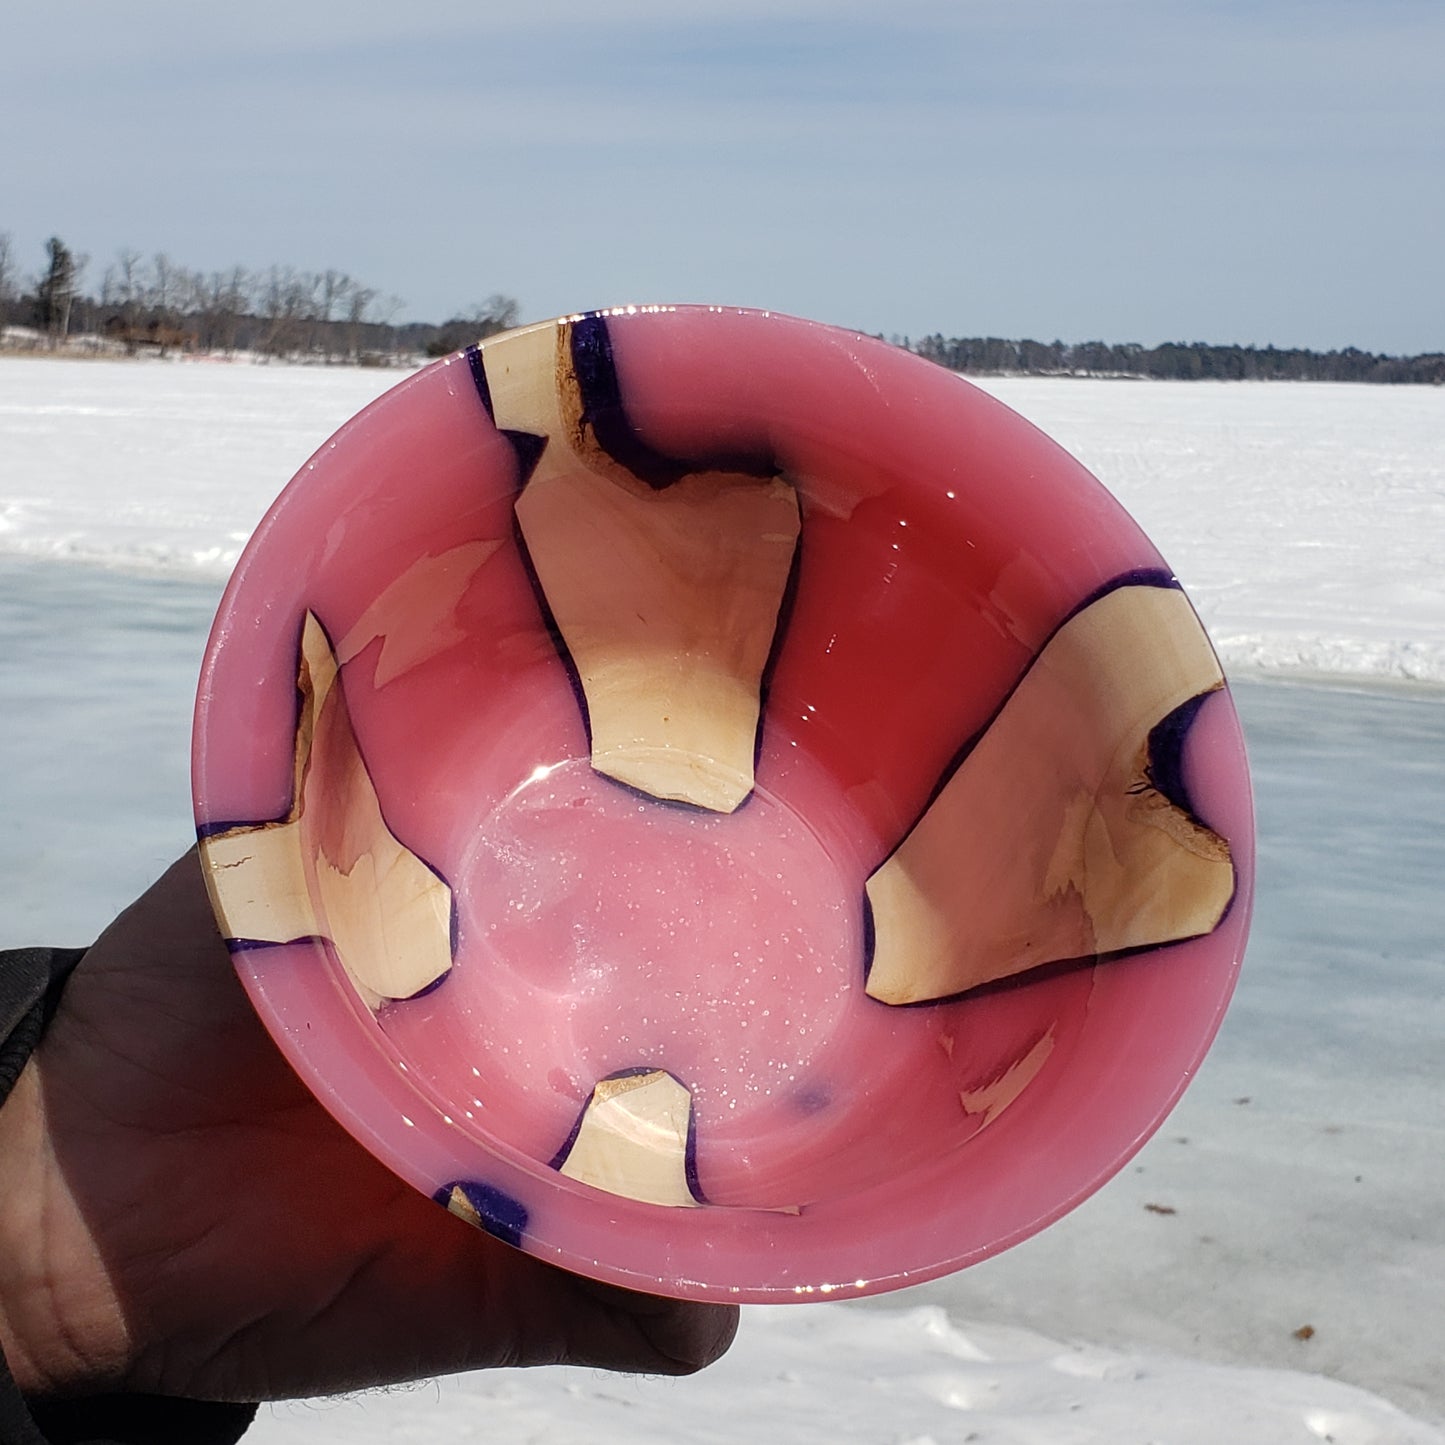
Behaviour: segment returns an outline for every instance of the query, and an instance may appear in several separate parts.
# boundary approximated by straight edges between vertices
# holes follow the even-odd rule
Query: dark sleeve
[[[136,1395],[110,1395],[43,1402],[26,1401],[11,1377],[0,1350],[0,1445],[235,1445],[254,1418],[256,1406]],[[83,950],[29,948],[0,952],[0,1107],[5,1101],[57,1005],[66,978],[83,957]]]

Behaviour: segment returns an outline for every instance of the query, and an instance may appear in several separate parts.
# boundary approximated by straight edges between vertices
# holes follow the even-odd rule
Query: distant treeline
[[[0,231],[0,326],[9,345],[163,355],[175,352],[225,353],[248,352],[281,358],[383,364],[399,357],[444,354],[516,323],[520,311],[513,298],[496,294],[443,324],[394,321],[404,304],[337,270],[311,272],[277,264],[257,272],[238,266],[209,274],[178,265],[162,252],[148,258],[124,248],[104,271],[98,290],[82,285],[89,261],[55,236],[47,242],[44,268],[29,278],[20,276],[9,235]]]
[[[972,374],[1019,374],[1049,376],[1133,377],[1175,380],[1291,380],[1445,384],[1445,352],[1395,358],[1351,348],[1323,353],[1304,349],[1210,344],[1201,342],[1167,343],[1155,347],[1094,341],[1077,344],[991,338],[947,338],[936,334],[915,342],[903,342],[909,349],[953,371]]]
[[[164,252],[148,258],[124,248],[103,271],[98,289],[82,284],[90,262],[55,236],[46,242],[43,268],[22,277],[9,234],[0,230],[0,343],[139,354],[248,352],[281,358],[379,364],[417,355],[440,356],[517,323],[520,307],[511,297],[498,293],[442,323],[395,322],[405,303],[337,270],[311,272],[285,266],[203,273],[174,263]],[[1445,384],[1445,352],[1393,357],[1350,348],[1330,352],[1190,342],[1149,347],[1093,341],[1075,344],[992,338],[946,338],[937,333],[915,342],[894,336],[894,342],[957,373],[1055,376],[1130,377],[1177,380],[1294,380]]]

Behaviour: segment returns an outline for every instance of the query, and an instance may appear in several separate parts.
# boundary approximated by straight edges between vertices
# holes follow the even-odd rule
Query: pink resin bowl
[[[1038,1231],[1101,1186],[1161,1123],[1206,1053],[1234,987],[1247,930],[1254,868],[1250,788],[1238,719],[1209,643],[1167,565],[1104,487],[1031,425],[958,377],[876,340],[775,314],[711,307],[622,307],[498,335],[417,373],[367,408],[315,454],[272,507],[236,568],[209,639],[196,714],[193,796],[208,888],[243,981],[279,1046],[326,1107],[377,1157],[445,1207],[521,1249],[591,1277],[678,1296],[777,1301],[881,1292],[968,1266]]]

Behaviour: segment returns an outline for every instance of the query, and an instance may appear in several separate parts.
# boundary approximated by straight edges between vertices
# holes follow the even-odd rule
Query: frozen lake
[[[1445,681],[1445,388],[1318,384],[1117,382],[1085,379],[989,378],[978,383],[1029,418],[1096,472],[1141,524],[1182,579],[1227,665]],[[10,358],[0,372],[0,551],[225,576],[253,527],[284,481],[355,411],[400,379],[395,371],[211,364],[82,363]]]
[[[491,1376],[420,1392],[409,1435],[396,1400],[278,1411],[254,1432],[258,1441],[432,1438],[426,1419],[462,1438],[524,1440],[564,1409],[588,1440],[728,1439],[707,1429],[742,1422],[767,1439],[766,1412],[787,1401],[834,1431],[789,1439],[840,1438],[833,1400],[886,1432],[856,1437],[912,1441],[978,1427],[981,1439],[1062,1439],[1027,1411],[1056,1410],[1082,1440],[1124,1439],[1124,1422],[1167,1439],[1441,1441],[1375,1403],[1289,1376],[1208,1376],[1203,1361],[1317,1373],[1369,1389],[1422,1418],[1445,1423],[1438,1354],[1445,1337],[1445,1065],[1445,903],[1445,689],[1388,678],[1445,679],[1444,395],[1363,388],[1018,382],[989,384],[1102,473],[1175,564],[1229,655],[1251,750],[1260,822],[1259,901],[1244,978],[1216,1047],[1176,1113],[1126,1172],[1066,1220],[993,1262],[873,1304],[753,1314],[736,1355],[694,1383],[610,1383],[595,1375]],[[3,362],[0,385],[0,866],[8,884],[0,942],[84,942],[191,840],[186,755],[195,674],[222,572],[270,496],[317,442],[387,380],[371,374]],[[946,1356],[955,1404],[905,1361]],[[1203,1398],[1243,1401],[1233,1415],[1200,1413]],[[1055,1396],[1063,1359],[1083,1394]],[[878,1391],[857,1376],[871,1340]]]

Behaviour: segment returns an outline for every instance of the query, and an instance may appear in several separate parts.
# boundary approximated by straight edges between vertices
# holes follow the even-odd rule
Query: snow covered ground
[[[1182,579],[1228,666],[1445,682],[1445,490],[1441,483],[1445,396],[1438,388],[1316,384],[1123,382],[1080,379],[1002,378],[979,383],[1039,425],[1093,470],[1136,517]],[[223,578],[279,485],[351,414],[399,379],[397,372],[194,363],[170,365],[7,358],[0,394],[0,552],[185,570]]]
[[[1445,682],[1445,393],[1438,388],[1326,384],[1166,383],[1020,378],[982,381],[981,385],[1044,429],[1103,479],[1166,556],[1191,596],[1228,667]]]
[[[987,385],[1080,456],[1134,512],[1188,585],[1232,668],[1250,741],[1260,810],[1260,900],[1246,974],[1218,1044],[1180,1107],[1135,1163],[1086,1205],[1036,1239],[956,1277],[874,1302],[749,1311],[732,1356],[694,1381],[644,1381],[573,1371],[503,1372],[353,1400],[271,1408],[250,1436],[260,1442],[785,1440],[1095,1442],[1445,1442],[1445,1216],[1445,1071],[1438,1042],[1445,1036],[1445,839],[1445,392],[1344,386],[1114,383],[1019,379]],[[271,495],[340,422],[397,377],[362,371],[4,360],[0,370],[0,870],[8,882],[0,942],[85,940],[189,841],[185,752],[194,675],[221,578]]]

